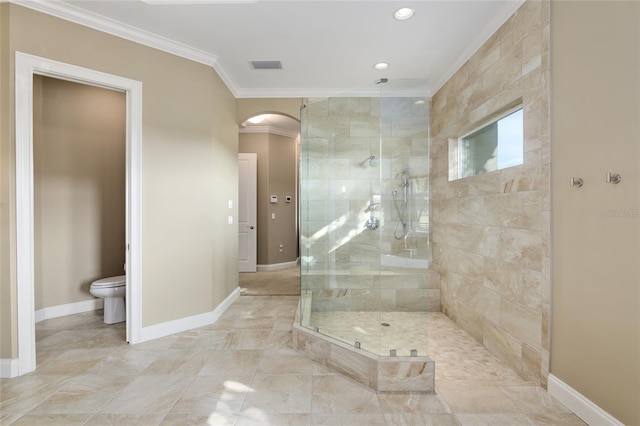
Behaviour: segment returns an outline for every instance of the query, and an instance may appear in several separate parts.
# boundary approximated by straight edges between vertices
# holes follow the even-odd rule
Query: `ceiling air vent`
[[[251,61],[251,66],[252,68],[257,70],[272,69],[282,69],[282,65],[280,61]]]

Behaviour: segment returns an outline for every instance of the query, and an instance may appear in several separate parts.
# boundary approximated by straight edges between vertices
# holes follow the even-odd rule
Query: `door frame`
[[[126,296],[127,300],[126,319],[126,338],[129,343],[141,342],[142,316],[141,271],[141,231],[142,227],[141,198],[142,193],[141,182],[142,165],[141,160],[142,134],[142,82],[16,51],[15,56],[15,110],[16,238],[16,283],[17,289],[18,375],[23,375],[36,369],[35,323],[34,218],[33,123],[33,75],[39,75],[125,92],[126,96],[126,248]]]

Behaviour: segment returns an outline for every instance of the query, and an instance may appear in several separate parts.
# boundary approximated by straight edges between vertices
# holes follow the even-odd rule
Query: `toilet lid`
[[[124,286],[126,283],[126,275],[122,275],[120,276],[109,277],[94,281],[90,286],[96,288],[101,287],[115,287]]]

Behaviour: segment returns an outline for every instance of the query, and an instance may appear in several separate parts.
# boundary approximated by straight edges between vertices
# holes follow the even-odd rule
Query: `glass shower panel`
[[[382,83],[359,89],[357,94],[310,100],[301,111],[301,157],[300,161],[301,191],[301,325],[346,343],[381,356],[409,356],[414,349],[417,355],[426,355],[426,334],[428,242],[428,104],[425,98],[405,96],[397,90],[407,90],[407,84]]]
[[[380,354],[394,348],[398,356],[427,355],[427,311],[439,309],[439,299],[430,296],[428,268],[431,257],[429,233],[429,131],[428,127],[429,107],[428,99],[420,94],[423,82],[412,80],[396,80],[382,86],[381,97],[381,118],[383,130],[381,140],[381,156],[389,162],[388,172],[382,179],[382,194],[385,217],[384,225],[381,229],[381,271],[380,275],[381,341]]]

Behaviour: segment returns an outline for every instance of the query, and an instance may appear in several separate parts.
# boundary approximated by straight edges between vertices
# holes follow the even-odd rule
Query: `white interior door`
[[[239,272],[256,272],[257,254],[257,153],[239,153],[239,201],[238,224],[239,246],[238,266]]]

